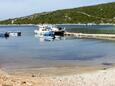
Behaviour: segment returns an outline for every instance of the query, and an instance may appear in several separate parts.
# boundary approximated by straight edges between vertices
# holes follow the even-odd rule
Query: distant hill
[[[11,23],[16,24],[33,24],[46,23],[55,24],[60,23],[58,24],[69,23],[97,23],[95,24],[104,23],[115,23],[115,2],[113,2],[111,3],[101,4],[93,6],[89,6],[76,8],[70,9],[59,10],[51,12],[49,12],[37,13],[29,16],[23,17],[13,19],[3,20],[5,21],[0,21],[0,24],[13,24]]]

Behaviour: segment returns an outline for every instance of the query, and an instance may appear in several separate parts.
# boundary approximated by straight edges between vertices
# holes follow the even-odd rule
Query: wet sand
[[[20,69],[6,70],[5,70],[8,74],[12,75],[21,76],[25,76],[29,77],[27,76],[32,77],[30,76],[39,77],[45,77],[58,76],[69,75],[80,74],[88,72],[93,72],[93,71],[106,69],[111,67],[112,66],[108,66],[100,65],[102,66],[98,65],[99,66],[95,65],[97,66],[85,66],[71,67],[56,67],[42,68],[32,68]]]
[[[0,70],[0,86],[114,86],[115,84],[115,69],[113,65],[111,64],[103,63],[103,65],[99,66],[93,66],[87,67],[89,66],[79,67],[70,67],[48,68],[44,68],[22,69],[16,69],[8,72]]]

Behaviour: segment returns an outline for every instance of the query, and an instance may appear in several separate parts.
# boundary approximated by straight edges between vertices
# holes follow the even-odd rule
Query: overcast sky
[[[50,11],[56,10],[59,9],[71,8],[83,6],[98,4],[103,3],[111,2],[115,2],[115,0],[0,0],[0,21],[2,18],[2,20],[4,19],[17,17],[29,15],[35,13]]]

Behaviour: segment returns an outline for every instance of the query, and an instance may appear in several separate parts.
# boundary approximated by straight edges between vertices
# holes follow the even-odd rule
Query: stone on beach
[[[19,77],[11,75],[9,75],[6,73],[2,71],[0,71],[0,86],[115,86],[115,68],[109,68],[111,69],[104,70],[100,70],[92,72],[85,73],[72,75],[64,75],[58,76],[42,77],[21,77],[21,76]]]

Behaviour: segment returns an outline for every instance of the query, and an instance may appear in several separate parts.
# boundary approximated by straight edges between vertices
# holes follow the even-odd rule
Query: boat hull
[[[63,36],[64,36],[64,31],[54,31],[54,35]]]
[[[9,36],[21,36],[21,32],[9,32]]]

